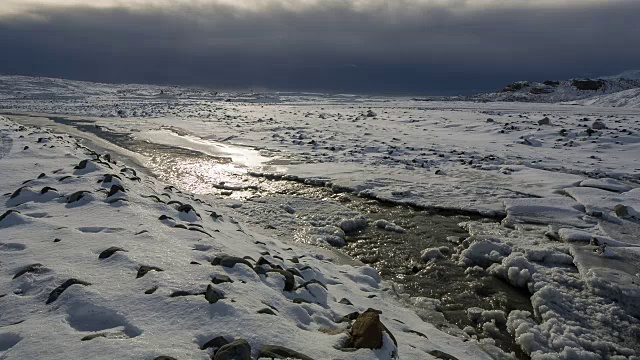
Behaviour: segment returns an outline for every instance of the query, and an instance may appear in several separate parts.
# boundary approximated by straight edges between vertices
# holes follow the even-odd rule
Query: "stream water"
[[[469,236],[458,224],[463,221],[496,221],[490,219],[470,218],[466,215],[440,214],[422,209],[383,203],[349,194],[348,201],[341,201],[338,205],[365,216],[370,223],[380,219],[391,221],[403,228],[405,232],[391,232],[372,226],[347,234],[345,246],[338,250],[353,258],[376,268],[384,279],[392,281],[412,296],[421,296],[440,300],[439,310],[448,322],[462,328],[470,326],[475,327],[479,338],[486,337],[466,313],[468,308],[477,307],[487,310],[502,310],[507,314],[514,309],[532,311],[529,294],[509,285],[501,279],[482,273],[467,273],[465,267],[453,261],[450,255],[455,252],[455,240]],[[48,117],[54,121],[93,134],[118,146],[146,157],[145,166],[162,181],[175,185],[183,190],[201,194],[212,194],[232,199],[268,202],[276,194],[279,202],[285,197],[303,198],[316,202],[338,202],[332,189],[288,181],[279,181],[249,176],[247,169],[234,162],[232,156],[217,156],[192,149],[136,138],[135,134],[114,132],[95,125],[93,121],[70,120],[64,117]],[[528,358],[514,342],[503,326],[499,335],[493,334],[496,345],[522,359]],[[441,248],[446,256],[440,259],[424,262],[420,258],[421,251],[427,248]],[[322,207],[330,211],[334,206]]]

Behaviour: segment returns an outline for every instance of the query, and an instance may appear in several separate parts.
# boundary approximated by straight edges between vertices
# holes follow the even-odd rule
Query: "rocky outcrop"
[[[511,83],[501,90],[501,92],[514,92],[530,86],[530,83],[527,81],[519,81],[517,82]]]
[[[605,84],[604,80],[579,79],[573,79],[572,82],[572,86],[579,90],[586,90],[593,91],[601,89]]]

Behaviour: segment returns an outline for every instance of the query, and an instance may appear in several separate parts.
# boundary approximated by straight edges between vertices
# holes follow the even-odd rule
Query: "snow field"
[[[70,137],[18,125],[3,119],[0,123],[4,149],[0,164],[3,170],[0,230],[0,352],[5,359],[47,358],[125,358],[154,359],[162,356],[196,359],[209,359],[217,348],[204,346],[211,340],[221,336],[227,341],[245,339],[250,345],[254,359],[265,345],[279,345],[317,359],[347,356],[352,359],[389,358],[396,353],[405,358],[430,358],[429,352],[439,351],[463,359],[490,359],[480,344],[448,335],[423,322],[409,309],[399,305],[373,268],[337,264],[326,256],[258,234],[234,218],[233,210],[219,203],[209,203],[146,176],[108,156],[98,154],[78,144]],[[345,353],[340,348],[348,336],[344,331],[349,321],[340,320],[344,316],[370,307],[382,310],[382,321],[399,342],[397,346],[385,335],[385,346],[379,350],[361,350]]]

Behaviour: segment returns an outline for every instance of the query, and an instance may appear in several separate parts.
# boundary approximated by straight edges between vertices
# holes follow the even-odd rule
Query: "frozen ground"
[[[640,109],[551,104],[442,102],[429,102],[400,98],[280,94],[226,94],[175,88],[101,85],[23,78],[2,79],[22,85],[20,97],[5,85],[0,102],[4,115],[19,122],[59,129],[90,131],[102,139],[112,139],[131,152],[137,142],[185,148],[211,157],[210,163],[180,163],[166,167],[169,159],[137,153],[137,161],[180,189],[238,200],[225,200],[219,204],[231,205],[261,190],[265,178],[284,178],[402,204],[503,218],[502,223],[473,221],[463,224],[472,237],[452,241],[453,251],[449,257],[475,272],[488,272],[530,292],[534,314],[517,311],[499,314],[468,309],[480,328],[471,330],[490,334],[505,325],[523,350],[535,359],[560,358],[570,359],[633,358],[640,353],[640,246],[640,164]],[[175,269],[179,275],[161,281],[191,281],[189,291],[200,291],[193,275],[167,255],[166,246],[178,246],[167,240],[152,252],[146,251],[129,266],[132,270],[146,259],[161,259],[163,263],[150,265]],[[274,203],[254,212],[256,223],[261,215],[279,226],[298,226],[300,218],[285,205]],[[63,206],[54,200],[31,211],[44,216],[10,215],[20,221],[38,223],[54,212],[42,206]],[[6,193],[15,191],[23,180],[37,176],[31,166],[2,186]],[[340,245],[335,233],[313,230],[313,244]],[[432,348],[414,348],[422,339],[398,349],[403,358],[415,358]],[[352,214],[346,213],[319,227],[358,225]],[[137,342],[146,335],[156,341],[143,326],[132,322],[142,335],[124,325],[124,334]],[[250,244],[233,252],[225,246],[205,250],[258,257]],[[23,325],[25,330],[11,331],[6,344],[23,342],[31,326]],[[165,231],[183,231],[161,227],[156,214],[135,224],[157,224]],[[86,272],[75,268],[62,274],[59,282]],[[386,304],[365,298],[360,310]],[[467,353],[449,353],[460,358],[476,358],[471,344]],[[178,289],[176,282],[161,283],[167,294]],[[315,333],[303,341],[330,344]],[[6,135],[12,142],[9,153],[16,151],[20,137]],[[147,201],[140,198],[118,209],[124,211]],[[184,332],[185,337],[196,336],[191,323]],[[10,157],[4,157],[1,169],[9,169]],[[94,200],[90,202],[112,210],[112,205]],[[111,290],[97,289],[97,296],[107,296]],[[283,337],[282,343],[306,343]],[[103,305],[114,312],[117,301]],[[154,305],[137,311],[159,311]],[[272,281],[253,276],[258,284]],[[439,257],[431,250],[425,260]],[[73,154],[76,163],[86,155]],[[256,339],[254,350],[266,341]],[[22,224],[17,229],[39,228]],[[62,115],[35,117],[38,113]],[[6,284],[16,283],[6,274]],[[195,252],[176,249],[175,254]],[[324,358],[315,347],[312,354]],[[325,356],[341,356],[329,350]],[[50,267],[40,258],[32,260]],[[90,341],[108,342],[109,337]],[[98,279],[80,279],[94,284]],[[362,226],[373,226],[365,218]],[[167,270],[146,276],[171,273]],[[10,163],[17,167],[24,159]],[[6,209],[15,206],[7,200]]]
[[[162,355],[182,359],[209,359],[214,349],[204,345],[220,335],[227,340],[244,339],[250,343],[254,359],[265,345],[283,346],[318,359],[347,357],[351,359],[390,358],[397,352],[404,358],[429,358],[429,353],[448,354],[461,358],[490,359],[482,349],[492,347],[449,335],[422,321],[410,309],[400,306],[391,289],[382,282],[374,269],[364,266],[341,265],[319,248],[305,248],[255,233],[234,218],[234,212],[219,202],[210,203],[161,183],[122,164],[78,145],[71,137],[17,125],[2,119],[0,125],[2,180],[0,188],[3,194],[0,233],[0,355],[3,359],[70,358],[114,359],[118,358],[154,359]],[[344,352],[346,322],[341,317],[370,307],[382,310],[382,321],[397,340],[398,346],[385,334],[383,349]]]

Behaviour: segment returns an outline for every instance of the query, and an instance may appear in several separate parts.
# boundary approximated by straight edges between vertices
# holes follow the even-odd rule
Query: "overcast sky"
[[[91,6],[87,0],[0,0],[0,73],[49,76],[98,81],[190,84],[232,89],[256,88],[342,92],[414,94],[470,93],[498,88],[511,81],[523,79],[538,80],[607,75],[640,68],[640,0],[234,0],[94,0]]]

